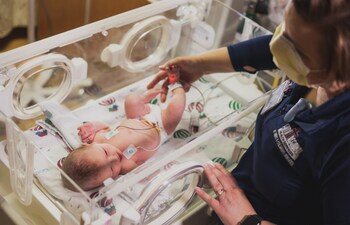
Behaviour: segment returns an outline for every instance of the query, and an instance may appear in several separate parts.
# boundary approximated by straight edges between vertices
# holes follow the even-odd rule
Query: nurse
[[[220,165],[206,166],[205,172],[217,197],[213,198],[198,187],[197,194],[214,209],[222,223],[229,225],[282,224],[350,224],[350,90],[350,0],[292,0],[285,13],[284,21],[273,34],[194,56],[174,58],[164,65],[147,88],[151,88],[166,77],[165,69],[172,65],[178,65],[181,70],[181,80],[186,90],[190,89],[190,83],[196,81],[204,74],[223,72],[242,71],[254,72],[260,70],[280,68],[291,78],[273,91],[272,96],[259,113],[256,123],[255,140],[231,174]],[[167,81],[163,85],[164,92],[162,99],[166,99]]]

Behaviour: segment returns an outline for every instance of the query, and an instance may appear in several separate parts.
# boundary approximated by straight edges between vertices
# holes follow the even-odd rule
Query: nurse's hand
[[[204,73],[202,69],[203,68],[200,64],[200,58],[195,56],[190,56],[188,57],[178,57],[173,59],[169,61],[165,64],[159,67],[160,71],[156,74],[154,79],[148,84],[147,88],[150,89],[156,86],[160,81],[164,80],[164,83],[162,85],[163,92],[161,94],[161,102],[165,102],[168,91],[169,80],[168,79],[168,73],[172,65],[177,65],[180,69],[180,81],[182,84],[185,91],[189,90],[192,83],[200,78]]]
[[[222,165],[218,164],[205,166],[205,172],[210,183],[218,198],[213,198],[201,189],[197,187],[196,190],[198,196],[202,199],[214,210],[221,220],[225,225],[236,225],[247,215],[257,214],[254,209],[246,197],[243,191],[239,188],[235,179]]]

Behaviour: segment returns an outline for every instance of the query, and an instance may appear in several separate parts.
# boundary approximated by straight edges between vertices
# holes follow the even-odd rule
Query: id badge
[[[290,82],[289,80],[288,80],[284,82],[272,91],[268,100],[265,104],[262,110],[261,109],[261,114],[263,114],[270,110],[280,103],[282,100],[284,96],[285,91],[289,88]]]

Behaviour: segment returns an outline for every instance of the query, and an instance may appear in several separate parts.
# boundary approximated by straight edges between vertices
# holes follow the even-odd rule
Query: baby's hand
[[[78,135],[80,135],[81,139],[83,143],[92,143],[94,139],[96,132],[96,131],[95,127],[93,123],[87,122],[89,123],[85,123],[77,128],[79,130]]]

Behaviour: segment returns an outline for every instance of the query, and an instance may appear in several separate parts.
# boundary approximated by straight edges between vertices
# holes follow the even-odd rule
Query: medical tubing
[[[207,101],[208,100],[209,100],[210,93],[209,93],[207,98],[204,97],[204,93],[209,90],[211,90],[212,93],[215,87],[216,88],[223,82],[234,77],[238,76],[241,73],[239,72],[234,72],[232,75],[222,80],[217,82],[202,92],[196,86],[192,84],[190,84],[191,86],[192,87],[196,89],[200,94],[203,102],[203,111],[200,113],[204,112]],[[205,114],[209,122],[214,125],[216,126],[218,125],[209,118],[211,117],[209,117]],[[184,81],[180,79],[180,81],[181,81],[183,82]]]
[[[200,89],[195,86],[196,85],[190,84],[190,86],[194,88],[198,91],[202,98],[203,104],[204,105],[206,101],[205,100],[204,94],[199,90]]]
[[[139,148],[143,150],[148,152],[152,152],[158,150],[161,145],[161,142],[159,142],[159,143],[156,147],[152,149],[148,149],[144,147],[140,146],[135,147],[138,149]]]
[[[113,188],[108,189],[106,192],[107,196],[114,196],[124,191],[127,187],[131,186],[140,181],[146,176],[148,176],[163,166],[177,158],[179,158],[197,147],[206,141],[213,136],[222,132],[222,130],[226,128],[227,124],[231,124],[238,121],[249,114],[262,106],[266,101],[268,97],[269,91],[263,95],[250,102],[244,107],[239,110],[232,112],[231,116],[223,123],[203,133],[198,134],[194,139],[178,149],[165,155],[159,162],[155,164],[151,164],[143,170],[143,173],[135,174],[131,176],[127,176],[127,179],[125,179],[121,182],[116,182],[113,186]]]
[[[211,86],[212,87],[208,88],[202,92],[200,91],[198,87],[197,87],[191,83],[190,86],[194,88],[198,91],[201,96],[203,103],[203,107],[205,106],[206,102],[206,100],[204,96],[204,93],[209,90],[213,90],[213,86],[215,88],[221,83],[224,81],[225,81],[232,78],[233,77],[237,76],[239,73],[240,72],[236,72],[231,75],[233,76],[230,76],[220,81],[219,81]],[[180,79],[180,80],[178,81],[183,82],[185,81]],[[209,97],[208,98],[209,100]]]
[[[135,128],[127,126],[121,125],[116,127],[112,130],[114,131],[118,129],[119,128],[126,128],[134,130],[145,130],[156,129],[156,126],[154,126],[147,128]]]
[[[116,127],[112,130],[115,130],[122,127],[125,128],[135,130],[145,130],[156,129],[156,126],[152,125],[154,126],[147,128],[135,128],[127,126],[120,125]],[[203,104],[203,110],[206,104],[206,100],[203,93],[207,91],[208,90],[214,90],[211,88],[209,88],[202,93],[195,85],[191,84],[190,83],[191,87],[192,87],[196,89],[200,94],[202,98]],[[141,146],[136,146],[137,149],[141,149],[145,151],[152,152],[157,150],[161,146],[161,142],[153,149],[148,149]],[[235,73],[235,74],[216,83],[213,86],[211,86],[216,88],[220,83],[233,77],[238,74]],[[208,117],[207,117],[209,122],[216,126],[218,125],[214,122]],[[184,80],[179,80],[182,81]],[[208,98],[209,100],[209,97]]]
[[[116,127],[113,130],[113,131],[118,130],[116,129],[123,127],[121,128],[125,128],[133,130],[147,130],[156,129],[156,127],[154,124],[152,127],[146,128],[135,128],[127,126],[120,125]],[[151,152],[155,151],[161,146],[161,142],[159,142],[159,144],[153,149],[148,149],[141,146],[136,146],[137,149],[141,149],[145,151]]]

